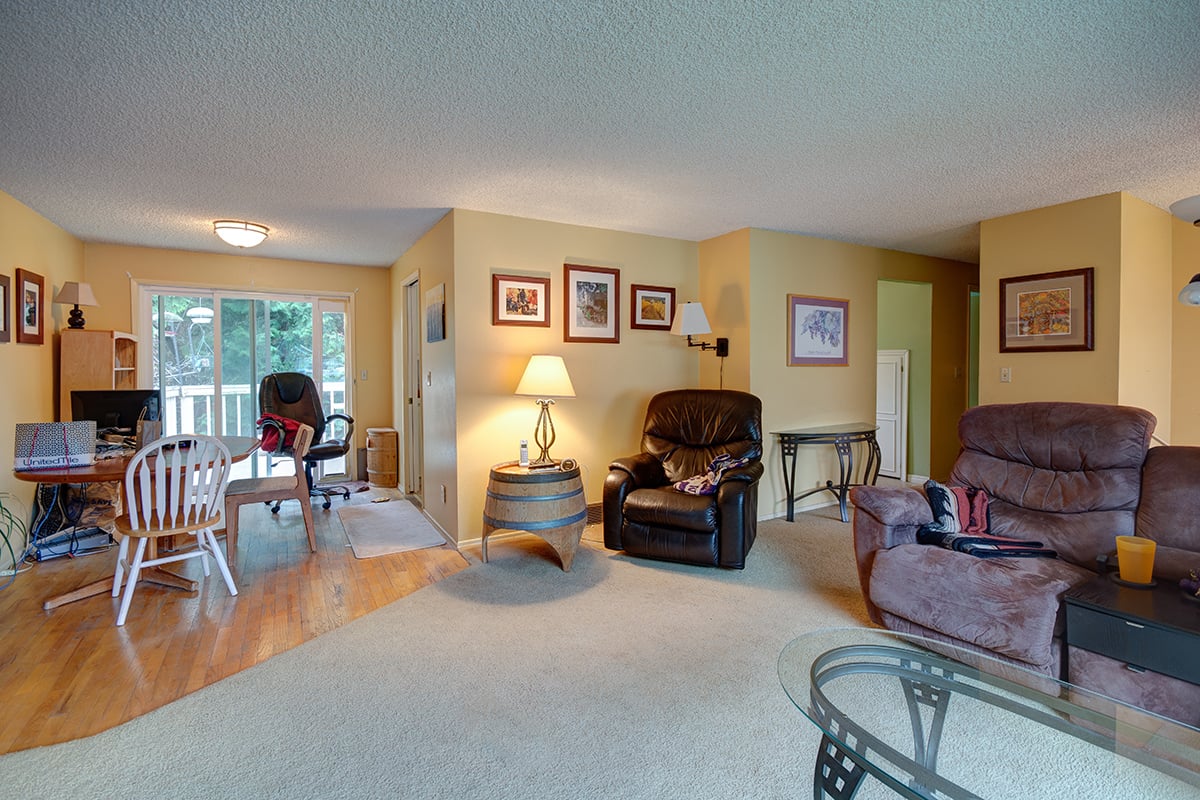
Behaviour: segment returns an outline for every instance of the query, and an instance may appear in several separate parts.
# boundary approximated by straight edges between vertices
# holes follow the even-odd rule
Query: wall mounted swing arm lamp
[[[692,335],[702,335],[711,333],[711,329],[701,303],[697,301],[685,303],[678,307],[670,331],[674,335],[686,336],[688,347],[699,347],[701,351],[714,350],[717,357],[724,358],[729,356],[729,339],[717,336],[715,344],[705,341],[693,341]]]

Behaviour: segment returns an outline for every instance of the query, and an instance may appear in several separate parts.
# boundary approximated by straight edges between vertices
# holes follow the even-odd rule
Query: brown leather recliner
[[[699,565],[742,569],[755,538],[758,482],[763,473],[762,454],[761,400],[752,394],[729,390],[672,390],[655,395],[648,405],[639,455],[613,460],[603,488],[603,523],[605,547],[632,555]],[[723,454],[752,459],[747,465],[725,471],[713,495],[695,495],[676,490],[672,484],[705,473],[713,459]]]

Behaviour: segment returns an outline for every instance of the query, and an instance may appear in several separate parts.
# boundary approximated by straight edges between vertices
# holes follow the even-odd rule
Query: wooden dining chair
[[[230,482],[225,493],[225,505],[226,545],[229,565],[235,566],[239,525],[238,520],[238,511],[241,506],[252,503],[279,501],[290,499],[299,499],[311,553],[316,551],[316,544],[313,515],[305,473],[304,459],[310,447],[314,434],[314,428],[302,423],[296,432],[292,446],[295,468],[294,475],[240,479]]]
[[[231,594],[237,595],[237,589],[213,531],[221,522],[223,494],[229,481],[232,459],[229,449],[216,437],[185,433],[157,440],[138,451],[129,461],[124,478],[126,512],[115,520],[115,529],[121,537],[111,596],[121,595],[122,579],[128,574],[116,624],[123,625],[142,569],[192,558],[200,558],[205,577],[210,574],[208,560],[212,556]],[[184,534],[195,536],[197,548],[159,557],[155,546],[147,559],[147,545],[152,540]],[[130,545],[136,539],[137,545],[131,562],[129,556]]]

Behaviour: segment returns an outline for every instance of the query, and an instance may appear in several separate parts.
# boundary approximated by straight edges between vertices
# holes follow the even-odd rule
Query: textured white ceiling
[[[260,2],[9,0],[0,5],[0,188],[83,240],[228,253],[210,229],[213,218],[246,218],[273,228],[255,255],[380,266],[390,264],[451,207],[698,240],[750,225],[974,262],[979,220],[1122,189],[1161,208],[1200,192],[1200,4],[1195,0],[926,0],[790,2],[730,0],[341,2],[302,0]]]

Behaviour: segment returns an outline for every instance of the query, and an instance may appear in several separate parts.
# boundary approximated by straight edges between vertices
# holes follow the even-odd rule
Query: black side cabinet
[[[1195,726],[1200,718],[1200,601],[1188,598],[1175,583],[1164,581],[1149,589],[1118,584],[1110,574],[1104,574],[1065,593],[1068,681]]]

